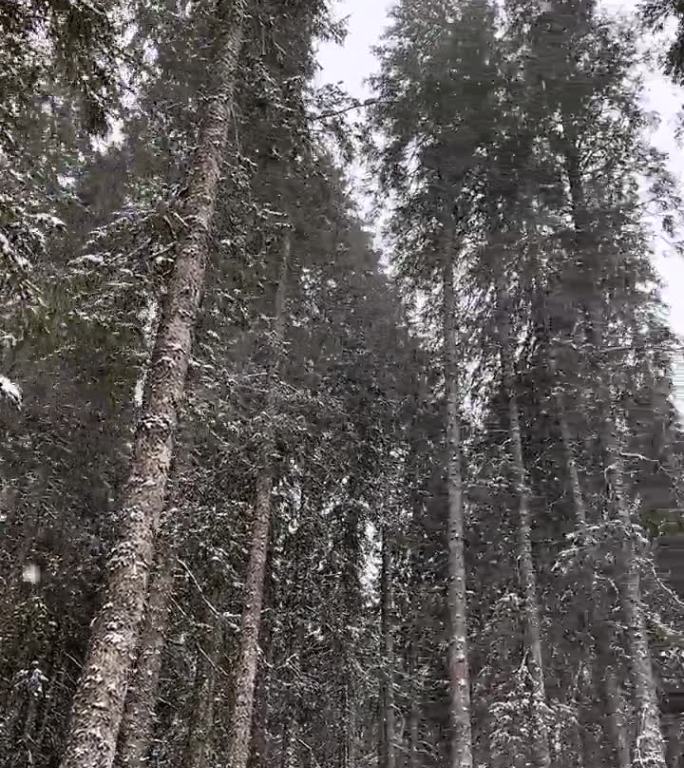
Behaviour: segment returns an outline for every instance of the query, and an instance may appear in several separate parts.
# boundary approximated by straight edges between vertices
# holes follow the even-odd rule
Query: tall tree
[[[393,22],[380,53],[382,70],[375,82],[380,104],[372,111],[371,126],[384,134],[385,145],[370,157],[378,164],[382,189],[393,192],[399,198],[391,230],[397,244],[399,270],[417,289],[430,291],[438,275],[442,278],[441,327],[446,398],[445,419],[448,510],[447,520],[449,563],[448,573],[450,717],[452,738],[451,763],[456,768],[473,765],[468,654],[463,495],[460,428],[461,399],[456,331],[462,328],[456,317],[459,305],[454,286],[454,273],[461,255],[460,235],[473,211],[469,204],[470,186],[477,173],[477,154],[488,142],[486,125],[492,116],[493,100],[484,94],[496,77],[490,55],[493,48],[493,15],[486,3],[472,2],[458,8],[440,2],[419,3],[406,1],[392,10]]]
[[[276,416],[275,385],[286,327],[288,273],[291,247],[290,233],[285,229],[281,236],[279,246],[280,260],[273,312],[273,327],[270,341],[271,351],[268,377],[265,416],[267,420],[264,431],[261,460],[262,464],[257,478],[251,550],[247,570],[240,638],[240,656],[235,683],[234,703],[232,711],[231,734],[228,750],[228,758],[231,768],[244,768],[247,764],[252,722],[254,690],[257,669],[259,632],[261,624],[265,571],[272,512],[273,471],[272,464],[275,449],[274,420]]]
[[[182,210],[189,227],[179,243],[149,371],[144,409],[137,429],[129,477],[122,501],[123,532],[121,542],[111,557],[107,600],[97,620],[75,700],[69,738],[62,762],[63,768],[112,765],[125,699],[132,658],[139,636],[155,535],[164,501],[180,403],[184,394],[186,374],[191,350],[191,336],[204,282],[208,245],[224,156],[227,151],[236,65],[242,43],[242,29],[247,8],[243,2],[219,6],[216,22],[216,35],[213,65],[215,90],[207,104],[204,126],[188,182],[188,193]]]

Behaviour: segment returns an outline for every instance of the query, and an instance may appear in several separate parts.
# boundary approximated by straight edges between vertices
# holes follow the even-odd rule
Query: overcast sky
[[[335,7],[337,18],[348,18],[348,35],[344,47],[327,44],[321,47],[318,60],[323,68],[319,78],[323,82],[341,82],[351,95],[363,99],[371,95],[364,79],[377,70],[377,63],[371,52],[371,47],[377,43],[383,30],[388,22],[387,14],[394,0],[337,0]],[[647,78],[645,99],[648,107],[661,115],[661,125],[652,137],[655,145],[670,154],[672,170],[682,182],[684,175],[683,150],[678,147],[674,138],[675,118],[684,103],[684,90],[676,88],[658,73],[650,73]],[[656,265],[664,281],[664,297],[670,307],[670,318],[673,329],[684,338],[684,265],[678,257],[668,254],[667,244],[659,239],[653,244],[657,252]],[[634,5],[633,0],[604,0],[604,6],[613,10],[630,10]],[[684,370],[680,370],[680,388],[684,383]]]

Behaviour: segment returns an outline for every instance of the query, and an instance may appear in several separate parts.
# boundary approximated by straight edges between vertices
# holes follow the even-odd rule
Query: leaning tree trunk
[[[389,524],[384,524],[382,534],[382,545],[380,581],[382,654],[381,665],[381,694],[380,699],[381,715],[380,768],[396,768],[396,755],[395,748],[396,742],[394,700],[394,667],[393,576],[392,553],[389,529]]]
[[[151,581],[144,625],[141,635],[139,653],[133,677],[128,690],[115,763],[118,768],[144,768],[147,764],[147,758],[152,740],[163,650],[166,642],[170,619],[170,607],[173,589],[173,565],[168,543],[164,543],[158,554],[156,568]]]
[[[623,539],[619,556],[620,596],[634,694],[637,724],[633,763],[651,768],[666,768],[665,745],[661,727],[656,686],[653,674],[641,593],[639,566],[632,531],[632,520],[624,488],[624,470],[610,386],[604,382],[605,371],[598,373],[598,401],[603,414],[599,435],[605,458],[605,472],[609,497],[608,502],[612,519],[620,522],[623,528]],[[565,154],[565,166],[569,183],[578,254],[582,256],[585,246],[592,259],[594,251],[586,247],[591,244],[589,215],[580,173],[579,159],[575,146],[568,142]],[[600,354],[604,346],[604,323],[599,305],[600,297],[594,290],[588,297],[589,312],[589,337],[596,353]],[[594,287],[590,280],[586,287],[589,291]]]
[[[74,700],[71,723],[61,768],[110,768],[113,762],[130,673],[144,614],[144,603],[153,555],[154,539],[164,503],[180,405],[184,396],[192,334],[204,284],[208,249],[222,167],[227,148],[237,64],[242,42],[243,21],[247,13],[246,0],[222,3],[211,73],[216,92],[206,102],[206,114],[188,184],[184,216],[188,230],[178,246],[146,385],[145,405],[138,424],[129,474],[122,498],[122,537],[111,558],[107,595],[92,632],[91,642]]]
[[[264,662],[262,668],[258,672],[255,684],[255,696],[252,743],[248,765],[252,768],[262,768],[262,766],[269,766],[273,760],[273,746],[270,733],[273,698],[271,694],[271,689],[274,666],[274,644],[272,627],[268,627],[269,631],[267,637],[262,637],[262,652],[265,645]],[[270,572],[270,566],[267,561],[266,572]]]
[[[451,249],[452,243],[448,241],[443,277],[443,361],[446,391],[447,481],[448,505],[448,607],[450,626],[449,658],[448,663],[450,698],[450,722],[452,730],[451,751],[451,768],[472,768],[473,763],[471,726],[470,685],[468,663],[466,581],[464,549],[464,514],[459,403],[458,366],[455,317],[456,307]]]
[[[135,668],[128,688],[123,716],[120,729],[115,762],[116,768],[145,768],[153,736],[163,651],[166,644],[171,618],[171,604],[173,596],[175,550],[173,544],[173,531],[177,523],[178,505],[184,502],[191,452],[187,446],[176,455],[174,460],[171,501],[165,510],[160,532],[157,538],[155,564],[148,592],[144,624],[141,634]]]
[[[239,659],[235,683],[228,749],[228,768],[245,768],[249,755],[255,682],[257,669],[258,645],[269,534],[272,511],[271,502],[273,483],[273,454],[275,446],[274,419],[276,415],[276,381],[285,333],[286,294],[291,243],[291,235],[287,230],[283,236],[280,272],[275,298],[274,326],[272,336],[272,351],[266,407],[266,425],[262,448],[262,467],[257,479],[255,513],[251,548],[245,586],[245,601],[241,623]]]
[[[523,454],[521,429],[516,389],[510,325],[507,320],[508,304],[507,296],[500,289],[498,305],[500,316],[500,347],[504,389],[508,400],[509,427],[516,488],[519,506],[518,552],[521,583],[524,600],[524,618],[528,665],[532,686],[532,715],[534,727],[533,743],[536,765],[540,768],[549,768],[551,761],[550,741],[547,723],[547,707],[540,618],[537,594],[536,575],[532,549],[528,480]]]

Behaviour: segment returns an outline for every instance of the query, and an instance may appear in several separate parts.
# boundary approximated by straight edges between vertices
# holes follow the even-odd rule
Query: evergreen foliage
[[[668,325],[653,264],[651,226],[676,234],[682,204],[664,157],[650,146],[638,71],[639,18],[619,22],[589,1],[396,0],[380,47],[373,99],[360,106],[335,88],[315,86],[317,43],[344,37],[323,0],[0,1],[0,710],[0,768],[262,768],[405,768],[540,767],[677,768],[680,762],[678,695],[684,688],[682,577],[675,572],[682,525],[682,439],[671,379],[677,340]],[[379,253],[350,193],[346,163],[357,148],[375,177],[387,224]],[[361,148],[344,116],[362,105],[365,123]],[[647,19],[656,24],[666,9],[648,8]]]

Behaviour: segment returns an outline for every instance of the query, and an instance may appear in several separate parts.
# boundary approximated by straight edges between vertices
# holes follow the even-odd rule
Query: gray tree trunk
[[[186,375],[191,352],[191,339],[205,278],[206,264],[222,165],[227,150],[235,78],[247,8],[246,0],[222,3],[221,18],[216,21],[217,37],[211,69],[214,92],[206,104],[206,113],[189,180],[184,216],[188,230],[178,245],[146,385],[146,395],[135,438],[129,476],[122,496],[122,538],[112,555],[106,599],[92,630],[91,642],[73,704],[71,723],[60,768],[112,768],[129,678],[143,620],[145,599],[153,555],[154,539],[164,503],[178,418],[178,411],[185,392]]]
[[[578,531],[583,539],[586,533],[587,521],[586,507],[583,494],[579,472],[572,445],[572,437],[568,423],[562,394],[558,392],[556,397],[561,435],[566,461],[566,468],[570,482],[575,512],[575,518]]]
[[[380,590],[381,594],[381,628],[383,657],[381,661],[382,666],[381,679],[382,737],[380,741],[381,747],[381,768],[396,768],[396,738],[394,700],[394,668],[393,573],[392,550],[388,525],[384,525],[382,535],[381,578]]]
[[[255,682],[258,658],[258,642],[261,619],[265,570],[272,510],[271,499],[273,483],[272,456],[275,442],[274,419],[276,415],[275,378],[277,374],[285,334],[286,320],[286,300],[291,238],[289,231],[283,235],[280,273],[275,297],[274,322],[272,337],[273,346],[266,407],[267,422],[262,449],[262,467],[257,479],[255,513],[250,554],[245,585],[245,603],[241,620],[240,651],[234,690],[234,699],[228,749],[228,768],[245,768],[249,755]]]
[[[204,634],[204,642],[197,645],[197,663],[192,713],[187,742],[183,757],[182,768],[205,768],[207,761],[207,753],[212,744],[212,732],[214,717],[214,710],[216,671],[223,639],[223,630],[213,611],[207,605],[206,620],[207,630]]]
[[[173,566],[168,544],[163,544],[163,549],[158,553],[156,570],[151,581],[145,620],[140,642],[140,648],[135,671],[128,690],[115,763],[118,768],[142,768],[146,765],[153,734],[157,698],[163,651],[166,641],[170,617],[170,606],[173,590]]]
[[[619,680],[612,657],[612,652],[599,640],[598,644],[597,659],[601,681],[601,689],[603,708],[605,713],[604,722],[604,732],[613,764],[618,768],[630,768],[631,763],[628,734],[625,719],[625,703]]]
[[[596,602],[590,578],[585,589],[587,595],[592,602],[590,609],[594,649],[599,668],[596,676],[604,709],[603,727],[607,745],[615,768],[630,768],[631,763],[628,742],[624,720],[624,706],[621,692],[613,663],[611,644],[611,633],[605,626],[605,618]],[[555,395],[562,441],[566,460],[566,468],[571,485],[577,528],[583,543],[586,537],[587,521],[586,507],[581,482],[572,444],[572,436],[568,423],[562,392],[557,391]],[[551,366],[555,373],[555,366],[552,361]]]
[[[464,549],[464,509],[461,459],[460,404],[456,339],[456,306],[451,251],[453,244],[447,241],[443,277],[443,362],[446,392],[446,431],[448,455],[447,461],[448,523],[448,607],[450,626],[449,658],[450,722],[452,730],[451,749],[451,768],[472,768],[473,763],[471,726],[470,685],[468,662],[466,581]]]
[[[344,745],[343,768],[356,768],[357,758],[357,716],[356,707],[357,707],[354,675],[349,663],[347,661],[347,679],[345,683],[344,693],[345,715],[343,726],[344,730]]]
[[[664,728],[666,733],[667,747],[667,768],[681,768],[682,760],[682,753],[681,732],[682,728],[681,715],[677,714],[671,714],[666,716],[664,723]]]
[[[551,764],[550,740],[547,722],[547,706],[540,617],[537,595],[536,573],[532,551],[531,520],[527,474],[523,455],[521,430],[517,397],[510,325],[507,320],[509,298],[499,289],[498,302],[500,318],[500,341],[503,381],[508,401],[511,446],[515,479],[515,486],[519,505],[518,555],[521,585],[524,599],[524,619],[528,665],[532,686],[532,715],[534,731],[533,743],[535,759],[538,768],[549,768]]]
[[[666,749],[660,722],[660,715],[656,684],[653,673],[643,602],[641,597],[640,574],[634,542],[629,532],[631,517],[624,491],[624,476],[623,461],[611,430],[604,431],[604,445],[608,465],[607,474],[614,501],[615,514],[627,531],[623,539],[620,568],[620,596],[623,618],[625,625],[628,656],[634,693],[634,700],[637,722],[633,759],[634,764],[646,768],[666,768]]]
[[[163,653],[171,619],[171,603],[173,596],[175,551],[173,545],[172,525],[177,518],[178,507],[183,501],[190,468],[191,449],[185,445],[177,451],[172,472],[173,478],[172,502],[167,506],[156,543],[155,565],[148,592],[144,623],[141,634],[135,669],[129,684],[119,736],[115,761],[116,768],[144,768],[147,764],[148,755],[152,742]]]

